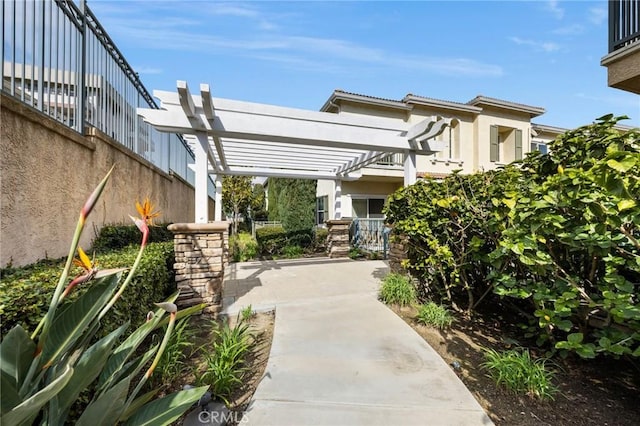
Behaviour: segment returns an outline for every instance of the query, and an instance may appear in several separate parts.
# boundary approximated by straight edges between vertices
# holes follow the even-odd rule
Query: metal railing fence
[[[389,246],[389,236],[390,228],[385,226],[385,219],[354,218],[350,226],[350,246],[371,252],[381,252],[386,259]]]
[[[609,54],[632,43],[636,42],[640,42],[640,0],[609,0]]]
[[[173,171],[190,183],[194,184],[194,172],[186,166],[194,160],[193,153],[181,136],[159,132],[140,118],[136,112],[137,107],[158,108],[154,100],[93,13],[83,0],[77,6],[72,0],[2,0],[1,11],[2,18],[1,43],[3,65],[1,70],[2,90],[80,133],[84,133],[85,124],[95,127],[166,172]]]

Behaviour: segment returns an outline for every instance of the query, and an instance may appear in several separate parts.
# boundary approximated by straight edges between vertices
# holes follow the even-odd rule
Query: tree
[[[238,228],[238,223],[241,215],[246,214],[247,210],[251,203],[253,192],[251,182],[252,178],[247,176],[223,176],[222,197],[223,208],[226,213],[232,213],[233,234],[237,234]]]
[[[265,201],[265,190],[263,184],[255,184],[252,191],[251,206],[251,215],[252,219],[257,220],[265,220],[267,217],[266,205]]]
[[[275,178],[277,179],[269,179],[269,219],[281,221],[285,230],[289,231],[306,230],[310,230],[315,225],[315,215],[316,189],[317,181],[313,180]]]

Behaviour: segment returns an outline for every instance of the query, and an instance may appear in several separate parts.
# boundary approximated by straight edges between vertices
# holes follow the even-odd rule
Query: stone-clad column
[[[168,229],[174,233],[175,260],[174,269],[176,274],[175,278],[180,295],[176,304],[182,308],[204,303],[208,305],[204,312],[217,314],[222,309],[222,286],[224,275],[224,269],[228,264],[228,236],[229,222],[220,221],[209,223],[178,223],[169,225]]]
[[[326,221],[328,230],[327,245],[327,250],[329,258],[348,257],[350,247],[349,232],[350,225],[352,221],[349,219],[341,219],[339,220],[330,220]]]

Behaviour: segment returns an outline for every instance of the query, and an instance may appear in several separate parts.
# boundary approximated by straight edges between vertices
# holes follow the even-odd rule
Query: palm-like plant
[[[165,348],[177,318],[191,314],[202,307],[197,307],[178,312],[174,303],[177,293],[158,306],[147,322],[134,331],[116,347],[116,343],[124,334],[130,324],[124,324],[96,341],[102,317],[114,306],[134,275],[147,242],[150,221],[157,216],[148,200],[138,207],[141,218],[132,218],[143,234],[139,254],[123,283],[118,286],[124,269],[99,271],[78,245],[86,220],[104,189],[113,167],[96,188],[82,208],[64,269],[53,295],[47,312],[31,336],[19,325],[10,330],[0,344],[0,388],[2,392],[0,407],[0,424],[14,425],[29,424],[64,425],[70,408],[84,389],[95,389],[93,397],[79,418],[77,424],[103,425],[124,422],[131,424],[168,424],[179,417],[207,391],[207,386],[181,391],[153,401],[157,390],[138,396],[143,385],[152,374]],[[150,332],[167,325],[162,343],[138,355],[137,350]],[[85,273],[67,283],[76,251]],[[79,285],[87,286],[86,292],[74,300],[63,304],[63,298]],[[140,378],[140,374],[153,358],[152,362]]]

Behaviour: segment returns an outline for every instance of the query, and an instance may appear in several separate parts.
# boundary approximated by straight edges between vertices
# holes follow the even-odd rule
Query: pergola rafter
[[[415,182],[415,154],[433,154],[442,148],[434,142],[433,138],[443,132],[451,120],[439,117],[430,117],[415,125],[378,117],[342,115],[211,97],[209,85],[200,84],[200,95],[191,94],[186,82],[178,81],[177,92],[154,91],[154,96],[160,99],[161,109],[138,109],[138,113],[147,122],[160,131],[183,134],[195,153],[196,160],[193,166],[196,177],[196,223],[205,223],[208,218],[207,175],[216,175],[216,220],[221,220],[221,175],[236,175],[278,177],[290,177],[336,180],[336,188],[340,188],[340,181],[361,178],[360,169],[378,161],[386,155],[399,152],[405,154],[405,185]]]

